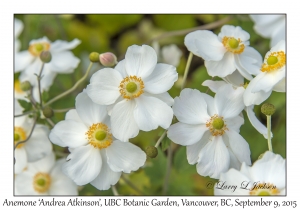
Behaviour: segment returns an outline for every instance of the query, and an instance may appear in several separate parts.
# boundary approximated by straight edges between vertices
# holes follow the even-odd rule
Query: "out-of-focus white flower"
[[[268,151],[263,155],[263,157],[255,162],[252,167],[248,166],[244,163],[242,165],[240,171],[235,169],[231,169],[227,172],[221,173],[219,181],[215,184],[214,191],[214,195],[245,195],[264,196],[285,195],[286,185],[285,181],[286,179],[286,172],[285,168],[286,162],[281,156]]]
[[[128,48],[124,60],[120,61],[114,69],[109,68],[101,69],[93,75],[87,88],[87,93],[94,102],[101,105],[110,105],[108,109],[111,116],[112,130],[113,135],[118,139],[125,142],[138,135],[139,130],[148,131],[155,129],[160,126],[166,129],[170,126],[173,116],[173,112],[171,107],[173,100],[167,91],[171,88],[178,77],[175,66],[165,64],[157,64],[157,55],[153,48],[146,45],[140,46],[134,45]]]
[[[261,66],[262,60],[260,53],[253,48],[249,46],[249,41],[250,35],[239,26],[235,27],[235,26],[226,25],[221,28],[221,31],[218,36],[212,32],[207,30],[200,30],[193,32],[189,33],[185,38],[185,44],[189,51],[198,56],[202,57],[205,61],[205,65],[207,69],[209,75],[214,76],[225,77],[231,74],[237,69],[241,75],[249,80],[253,79],[251,75],[256,75],[259,71],[259,67]]]
[[[18,52],[20,50],[21,46],[21,44],[19,40],[17,39],[21,33],[24,27],[24,26],[23,22],[18,19],[15,18],[14,21],[14,36],[15,40],[14,42],[15,48],[15,52]]]
[[[138,147],[129,142],[122,142],[114,138],[110,130],[110,120],[107,114],[106,108],[107,107],[93,103],[86,93],[82,91],[76,98],[76,109],[70,110],[67,114],[65,120],[58,123],[52,130],[49,137],[53,143],[63,147],[68,146],[71,152],[63,166],[63,170],[77,185],[84,185],[90,183],[98,189],[101,190],[106,190],[118,182],[122,172],[129,173],[136,170],[140,167],[143,166],[146,160],[146,154]]]
[[[251,18],[254,22],[255,24],[254,27],[255,32],[265,38],[269,38],[271,39],[270,46],[272,47],[276,45],[280,40],[285,40],[285,36],[286,30],[285,25],[286,27],[286,15],[269,15],[265,14],[267,15],[250,15]]]
[[[272,47],[270,51],[265,55],[264,63],[262,64],[260,73],[252,80],[250,82],[245,91],[244,96],[244,102],[247,107],[253,104],[259,105],[268,98],[271,94],[273,90],[277,92],[285,92],[286,68],[285,40],[281,40],[276,46]]]
[[[48,138],[49,130],[46,126],[42,125],[36,125],[30,138],[27,142],[18,145],[15,151],[15,174],[19,174],[26,166],[28,162],[36,161],[44,157],[49,154],[52,150],[52,145]],[[14,117],[14,142],[15,146],[19,141],[24,141],[29,135],[33,125],[32,119],[27,116],[23,116],[19,117]],[[17,101],[15,99],[15,114],[22,114],[22,109]]]
[[[20,86],[20,82],[19,80],[15,80],[14,83],[14,97],[17,99],[19,99],[28,100],[24,97],[27,95],[25,91],[22,90]]]
[[[214,98],[197,90],[187,89],[182,90],[179,97],[175,97],[173,106],[174,114],[180,122],[170,126],[168,130],[168,137],[174,142],[181,145],[187,146],[187,158],[189,163],[193,164],[197,163],[197,172],[203,176],[209,176],[213,178],[218,178],[221,172],[225,172],[231,167],[239,169],[242,162],[246,162],[247,165],[251,165],[249,145],[239,133],[240,126],[244,123],[244,119],[239,116],[244,106],[241,95],[243,91],[241,86],[235,90],[229,84],[216,93]]]
[[[55,77],[57,73],[72,73],[78,65],[80,61],[78,58],[76,58],[70,50],[76,47],[81,42],[77,39],[72,40],[74,41],[69,42],[58,40],[52,43],[48,39],[47,37],[40,38],[42,39],[32,40],[29,44],[29,48],[25,51],[18,52],[15,57],[15,72],[19,72],[22,71],[19,78],[21,82],[28,80],[34,87],[38,86],[37,76],[35,74],[39,74],[42,66],[42,62],[39,56],[42,51],[49,51],[52,56],[51,62],[45,64],[42,75],[41,83],[41,87],[42,91],[47,90],[52,84]]]
[[[180,61],[182,54],[181,50],[174,44],[169,45],[165,46],[161,49],[160,48],[159,43],[155,41],[155,42],[152,43],[152,45],[157,54],[158,58],[158,62],[166,63],[174,66],[177,67]]]
[[[62,166],[65,160],[61,159],[55,162],[55,156],[53,152],[42,159],[32,163],[28,163],[26,170],[19,174],[15,178],[15,194],[20,195],[78,195],[77,187],[73,181],[65,175],[62,171]]]

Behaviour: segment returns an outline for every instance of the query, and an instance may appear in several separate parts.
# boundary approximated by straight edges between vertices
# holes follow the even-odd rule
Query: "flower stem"
[[[123,181],[138,193],[141,195],[144,195],[144,193],[131,182],[126,178],[125,177],[123,174],[121,177],[122,180],[123,178]]]
[[[115,196],[119,196],[119,194],[114,184],[112,187],[112,191],[114,195]]]
[[[19,145],[28,141],[30,138],[36,125],[38,117],[35,117],[35,119],[32,127],[30,132],[28,136],[25,140],[19,142],[15,145],[14,149],[16,149],[18,145]]]
[[[193,54],[194,53],[190,52],[186,66],[184,74],[182,83],[181,87],[181,91],[185,85],[187,77],[189,70],[190,65],[192,60]]]
[[[30,114],[35,112],[35,110],[32,110],[18,115],[14,115],[14,117],[19,117]]]
[[[269,151],[273,152],[271,138],[271,115],[266,115],[267,117],[267,123],[268,137],[268,145]]]
[[[42,104],[42,100],[41,85],[41,77],[43,70],[44,66],[44,62],[43,61],[38,77],[37,76],[38,82],[38,88],[39,94],[41,108],[42,106],[43,108]]]
[[[63,93],[62,93],[59,95],[55,97],[46,103],[44,106],[47,106],[58,100],[63,97],[69,94],[75,90],[76,90],[76,89],[79,85],[81,83],[86,79],[90,71],[93,64],[93,62],[90,62],[89,66],[85,74],[81,79],[77,81],[73,87]]]
[[[164,181],[163,191],[163,195],[166,195],[168,189],[169,181],[172,165],[172,158],[173,154],[171,153],[173,153],[172,148],[172,142],[168,149],[167,162],[166,173]]]
[[[167,130],[164,131],[164,132],[160,137],[155,145],[156,149],[158,147],[161,142],[164,138],[167,132]]]

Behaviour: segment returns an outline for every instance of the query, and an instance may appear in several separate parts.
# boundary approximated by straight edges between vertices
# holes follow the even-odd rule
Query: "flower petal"
[[[224,81],[217,81],[209,80],[205,80],[202,84],[203,86],[207,86],[212,92],[216,93],[218,90],[218,89],[222,87],[222,86],[228,84]]]
[[[207,104],[203,96],[200,92],[201,91],[186,88],[181,91],[180,96],[175,98],[173,108],[174,114],[180,122],[186,123],[189,124],[203,124],[207,122],[210,118],[210,117],[207,113]]]
[[[65,120],[71,120],[76,121],[80,123],[84,123],[83,122],[79,116],[76,110],[77,109],[72,109],[70,110],[66,113]]]
[[[205,66],[207,69],[207,71],[210,76],[214,76],[225,77],[233,73],[236,69],[235,63],[234,60],[234,55],[230,52],[226,52],[221,60],[217,61],[212,61],[214,60],[209,61],[205,60]]]
[[[61,40],[56,40],[55,42],[51,43],[51,49],[50,47],[51,52],[59,52],[69,50],[71,50],[78,46],[81,42],[81,41],[77,39],[74,39],[70,42],[69,42]]]
[[[91,78],[90,84],[87,87],[86,91],[88,95],[92,100],[94,102],[101,105],[109,105],[115,103],[115,102],[120,95],[119,88],[118,88],[122,79],[121,74],[117,71],[113,69],[107,68],[100,70],[93,74]]]
[[[206,61],[218,61],[222,59],[226,51],[225,47],[223,45],[218,38],[213,32],[205,30],[197,30],[199,31],[192,32],[186,35],[184,42],[185,46],[187,47],[189,51],[198,56],[203,58]]]
[[[143,79],[149,76],[153,71],[157,63],[157,56],[155,50],[151,47],[147,45],[137,46],[138,45],[133,45],[128,48],[126,53],[125,56],[125,61],[126,71],[129,76],[137,76],[142,78]]]
[[[88,127],[95,123],[97,123],[104,122],[106,117],[108,117],[106,109],[106,106],[97,104],[94,103],[87,94],[86,92],[81,92],[81,93],[77,95],[75,104],[77,112],[81,119],[85,124]]]
[[[125,64],[125,60],[124,59],[118,62],[118,64],[113,68],[116,70],[121,74],[122,78],[124,78],[128,76],[126,70]]]
[[[162,128],[167,129],[170,125],[172,121],[173,116],[173,112],[172,108],[162,101],[155,97],[151,97],[142,95],[141,96],[135,99],[136,105],[136,106],[133,113],[134,114],[134,118],[140,130],[147,131],[149,131],[155,129],[159,126],[164,127]]]
[[[177,81],[178,77],[178,74],[175,67],[167,64],[157,64],[154,69],[152,73],[147,77],[144,80],[145,87],[144,90],[150,93],[155,94],[159,94],[167,91],[173,86],[175,81]]]
[[[167,134],[170,139],[177,144],[183,145],[184,146],[188,145],[192,145],[198,142],[204,135],[207,130],[208,132],[208,129],[205,124],[193,125],[192,125],[179,122],[170,126],[170,127]]]
[[[221,31],[218,36],[222,39],[225,36],[229,37],[233,37],[237,39],[239,38],[240,40],[244,42],[250,39],[250,34],[242,29],[241,27],[237,26],[228,25],[224,25],[223,27],[222,25]]]
[[[157,98],[164,102],[165,103],[169,106],[172,106],[174,104],[174,100],[170,95],[168,92],[166,92],[159,94],[154,94],[146,93],[147,92],[143,93],[143,95]]]
[[[271,91],[276,84],[280,82],[284,77],[285,79],[285,67],[281,68],[283,69],[274,72],[263,74],[263,76],[259,77],[256,82],[256,86],[253,87],[252,92],[264,91],[265,92]]]
[[[107,190],[112,186],[110,185],[115,185],[118,181],[119,180],[122,173],[123,172],[118,172],[112,171],[108,164],[106,154],[106,150],[102,150],[104,151],[101,151],[102,165],[101,170],[98,176],[91,182],[89,183],[98,189],[101,190]]]
[[[107,161],[109,166],[112,170],[116,172],[120,172],[122,171],[126,173],[130,173],[131,171],[135,171],[139,169],[142,165],[143,166],[146,160],[146,154],[140,148],[129,142],[123,142],[116,140],[114,141],[113,141],[112,145],[107,148],[106,149]]]
[[[51,70],[52,71],[58,73],[63,73],[65,74],[72,73],[74,70],[78,65],[80,61],[81,60],[76,57],[75,57],[73,53],[69,51],[62,51],[64,52],[60,52],[52,53],[52,58],[50,64],[49,62],[49,67]]]
[[[64,173],[70,177],[77,185],[84,185],[90,182],[96,178],[99,174],[102,166],[102,161],[101,157],[100,152],[99,150],[90,145],[86,145],[86,146],[77,147],[68,155],[67,160],[68,161],[63,164],[63,169]]]
[[[129,138],[132,138],[138,135],[139,131],[139,128],[135,120],[134,115],[134,110],[136,106],[136,104],[134,100],[122,100],[114,106],[114,107],[111,114],[111,122],[112,132],[114,136],[118,139],[122,141],[127,142]]]
[[[55,163],[55,156],[53,152],[50,153],[50,154],[39,160],[28,164],[28,171],[30,171],[36,173],[41,173],[39,172],[46,173],[50,173],[51,170]]]
[[[15,60],[14,58],[15,63],[13,64],[15,64],[14,69],[15,73],[19,72],[23,70],[29,66],[29,64],[31,64],[35,58],[36,57],[32,56],[27,50],[25,51],[19,52],[15,54]]]
[[[241,86],[243,83],[244,85],[244,78],[237,69],[236,71],[235,71],[231,74],[223,78],[222,79],[228,83],[231,84],[236,87]]]
[[[236,131],[237,132],[241,131],[240,130],[241,125],[245,124],[244,123],[244,119],[243,116],[238,115],[238,116],[231,118],[227,120],[226,121],[225,123],[228,129],[232,129]]]
[[[33,182],[34,174],[31,173],[27,171],[24,171],[24,172],[16,176],[15,183],[16,191],[18,191],[18,194],[21,195],[41,195],[41,194],[34,190],[32,182]]]
[[[196,167],[197,169],[198,174],[202,176],[211,176],[209,177],[214,178],[218,179],[221,173],[227,171],[229,167],[230,161],[230,156],[221,136],[214,136],[212,140],[207,143],[201,151],[199,155],[199,161]]]
[[[190,145],[187,145],[186,150],[187,148],[187,159],[189,163],[190,164],[194,164],[198,162],[199,160],[199,156],[200,152],[209,141],[211,134],[209,131],[206,131],[203,135],[201,139],[194,144]]]
[[[273,91],[280,92],[286,92],[286,78],[284,78],[276,84],[273,88]]]
[[[14,156],[15,160],[14,169],[15,167],[14,173],[17,174],[21,173],[27,165],[27,154],[25,149],[23,148],[16,148],[14,154],[15,152]]]

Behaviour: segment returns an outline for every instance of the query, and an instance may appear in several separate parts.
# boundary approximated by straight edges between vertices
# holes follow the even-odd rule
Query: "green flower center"
[[[21,137],[20,136],[19,134],[15,133],[14,136],[14,141],[19,141]]]
[[[223,128],[224,126],[224,122],[221,118],[217,118],[213,120],[212,124],[213,128],[219,130]]]
[[[38,185],[41,187],[44,187],[46,183],[46,180],[42,178],[41,178],[37,180],[36,183]]]
[[[270,56],[267,60],[268,65],[273,65],[277,63],[278,62],[278,58],[275,56]]]
[[[126,86],[126,90],[130,93],[132,93],[136,91],[137,90],[137,86],[136,83],[132,82],[129,82]]]
[[[43,46],[42,44],[38,43],[35,45],[35,49],[39,52],[42,51],[44,47]]]
[[[271,194],[267,191],[262,191],[258,193],[258,196],[270,196]]]
[[[232,49],[236,49],[239,45],[239,41],[234,38],[231,38],[228,43],[229,45]]]
[[[107,133],[104,131],[100,130],[96,132],[95,137],[98,141],[104,140],[106,137]]]

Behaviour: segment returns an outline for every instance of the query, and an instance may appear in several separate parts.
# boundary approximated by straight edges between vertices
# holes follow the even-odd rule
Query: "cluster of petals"
[[[157,55],[154,49],[146,45],[139,46],[133,45],[128,48],[124,60],[120,61],[114,69],[110,68],[105,68],[98,71],[91,77],[90,83],[87,87],[87,93],[93,102],[102,105],[108,105],[108,112],[111,117],[112,134],[118,139],[125,142],[138,135],[139,130],[148,131],[156,129],[159,125],[166,130],[170,126],[173,116],[173,112],[171,106],[173,103],[173,99],[167,92],[178,78],[178,74],[175,67],[171,65],[161,63],[157,64]]]
[[[255,162],[251,167],[244,163],[241,166],[240,170],[232,169],[225,173],[221,173],[219,182],[215,185],[214,190],[214,195],[252,195],[261,196],[272,195],[270,196],[279,195],[285,195],[286,187],[286,169],[286,161],[279,155],[268,151],[263,154],[263,157]],[[232,187],[222,189],[222,184]],[[236,186],[236,189],[233,190],[232,186]]]
[[[198,56],[203,58],[209,75],[214,76],[225,77],[231,74],[236,70],[244,77],[249,80],[253,79],[251,75],[256,75],[259,71],[259,67],[262,62],[262,58],[259,52],[253,48],[249,46],[249,42],[250,36],[248,32],[244,31],[241,27],[237,26],[224,25],[221,29],[221,31],[218,36],[212,32],[207,30],[200,30],[193,32],[189,33],[185,38],[184,42],[189,51]]]
[[[266,53],[263,64],[261,65],[260,72],[255,78],[251,80],[245,91],[244,96],[244,102],[247,107],[253,104],[259,105],[264,101],[271,95],[272,91],[281,92],[285,92],[286,90],[285,83],[286,85],[286,57],[285,42],[286,41],[282,40],[278,43],[273,47],[272,47],[270,51]]]
[[[242,100],[240,96],[243,92],[242,87],[234,89],[230,84],[217,92],[214,98],[197,90],[189,89],[182,90],[179,97],[175,97],[173,108],[174,114],[179,122],[170,126],[167,133],[169,138],[174,142],[181,145],[187,146],[187,159],[190,164],[197,164],[197,172],[203,176],[209,176],[213,178],[218,178],[221,172],[225,172],[230,168],[239,168],[242,162],[246,162],[247,165],[251,165],[249,145],[239,133],[240,126],[244,123],[244,119],[239,115],[244,107]]]
[[[62,147],[69,147],[70,152],[63,166],[64,173],[74,181],[78,185],[91,184],[100,190],[106,190],[118,182],[122,172],[129,173],[132,171],[136,171],[139,167],[143,166],[146,160],[146,154],[138,147],[129,142],[123,142],[117,139],[111,134],[110,123],[110,119],[106,110],[106,106],[95,104],[84,91],[76,97],[75,109],[70,110],[66,115],[65,120],[61,121],[55,125],[51,132],[49,137],[51,142]]]
[[[22,171],[22,173],[18,174],[15,179],[15,195],[78,195],[77,187],[74,182],[63,173],[62,169],[62,165],[65,160],[62,159],[55,161],[55,156],[52,151],[50,154],[39,160],[28,164],[26,170]]]
[[[169,45],[165,46],[160,49],[160,47],[159,43],[155,41],[155,42],[152,43],[152,45],[157,54],[158,58],[158,61],[161,62],[172,65],[176,67],[179,65],[181,56],[182,56],[182,51],[174,44]]]

